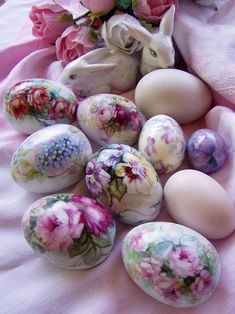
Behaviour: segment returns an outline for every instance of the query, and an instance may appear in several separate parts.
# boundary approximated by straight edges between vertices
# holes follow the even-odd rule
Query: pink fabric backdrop
[[[17,133],[3,118],[0,110],[0,241],[0,313],[7,314],[22,313],[26,314],[57,313],[81,314],[85,313],[106,314],[131,314],[156,313],[171,314],[175,313],[202,314],[208,313],[219,314],[235,314],[235,233],[223,240],[213,242],[221,255],[222,271],[221,279],[214,293],[208,301],[198,307],[190,309],[177,309],[161,304],[142,292],[128,277],[121,260],[121,250],[122,240],[130,226],[118,224],[116,244],[109,258],[99,266],[89,270],[79,271],[62,269],[55,267],[36,255],[28,246],[24,240],[21,228],[21,216],[30,203],[42,196],[26,192],[17,186],[10,177],[9,165],[13,151],[25,137]],[[188,136],[193,130],[206,126],[219,131],[226,141],[229,148],[229,157],[225,166],[212,176],[228,191],[235,204],[235,113],[226,107],[235,108],[235,40],[235,11],[234,0],[220,0],[218,12],[206,8],[197,6],[188,1],[181,1],[181,5],[176,17],[174,37],[191,71],[202,78],[210,85],[213,92],[215,107],[201,120],[183,127]],[[28,11],[33,4],[42,1],[25,0],[17,1],[9,0],[0,2],[0,100],[8,88],[15,82],[27,78],[39,77],[55,79],[62,68],[62,64],[56,60],[54,48],[45,46],[31,35],[31,24],[27,17]],[[68,190],[87,194],[83,182]],[[163,209],[157,220],[171,221]],[[161,177],[163,184],[167,177]],[[181,167],[187,167],[186,163]]]

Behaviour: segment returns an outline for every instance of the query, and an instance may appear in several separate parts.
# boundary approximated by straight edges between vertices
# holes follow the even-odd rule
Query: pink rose
[[[206,270],[202,270],[199,277],[196,277],[195,281],[190,285],[190,290],[194,296],[198,296],[207,294],[209,289],[211,289],[213,281],[212,280],[211,274]]]
[[[114,6],[116,1],[114,0],[104,0],[100,1],[94,0],[81,0],[81,3],[89,10],[94,14],[98,14],[103,15],[109,12]]]
[[[37,6],[33,6],[29,14],[29,17],[32,21],[34,25],[33,26],[32,32],[34,36],[50,41],[53,44],[56,40],[63,32],[68,26],[72,25],[72,15],[68,11],[63,9],[61,6],[54,4],[46,4],[48,5]]]
[[[29,106],[26,98],[24,94],[24,93],[19,92],[21,93],[17,93],[10,98],[10,100],[5,102],[5,109],[8,114],[12,116],[16,119],[22,119],[28,114],[29,110]]]
[[[73,243],[73,239],[78,239],[83,231],[84,225],[81,213],[76,206],[71,203],[67,203],[60,201],[55,204],[47,211],[42,214],[38,219],[35,229],[35,234],[37,238],[43,245],[48,251],[53,250],[58,250],[62,252],[66,252]]]
[[[176,280],[176,279],[172,277],[168,277],[164,275],[160,275],[154,282],[154,287],[155,289],[159,294],[172,301],[176,301],[181,295],[181,289],[180,282]]]
[[[64,98],[60,97],[54,99],[53,100],[49,109],[48,112],[50,118],[56,120],[62,119],[67,117],[67,118],[71,119],[71,114],[69,108],[70,108],[70,104]],[[74,121],[74,117],[73,115],[73,119]],[[75,115],[75,110],[74,113]]]
[[[194,249],[189,247],[186,248],[178,247],[177,246],[176,250],[171,252],[170,257],[170,268],[173,269],[176,274],[176,275],[180,276],[184,278],[188,276],[194,276],[198,274],[202,269],[203,268],[200,262],[200,260]]]
[[[44,87],[34,87],[36,88],[31,87],[28,93],[28,101],[31,106],[36,109],[41,110],[45,108],[48,104],[51,98],[51,96],[47,89]]]
[[[65,62],[69,62],[86,53],[92,50],[93,50],[96,45],[96,41],[97,40],[92,37],[92,29],[86,26],[70,26],[65,30],[61,36],[61,37],[56,40],[56,52],[58,60],[61,60]]]
[[[152,280],[157,278],[155,277],[158,277],[161,271],[161,267],[162,265],[156,260],[152,257],[148,257],[150,258],[145,258],[141,260],[137,266],[137,270],[139,274],[142,278],[147,280],[151,279]]]
[[[150,244],[151,234],[146,230],[142,230],[132,236],[130,239],[129,243],[128,243],[132,250],[133,250],[137,252],[145,252],[148,248],[149,242]]]
[[[91,233],[92,234],[96,236],[100,236],[100,234],[105,233],[107,232],[107,228],[112,225],[114,225],[114,221],[112,217],[112,215],[110,211],[95,201],[87,197],[77,195],[73,195],[71,199],[71,201],[75,203],[79,208],[79,209],[82,213],[82,215],[84,219],[84,221],[88,228]]]
[[[135,0],[133,6],[133,10],[135,15],[139,18],[149,22],[156,22],[160,20],[163,16],[166,11],[170,8],[170,6],[174,4],[177,8],[178,4],[178,0]]]

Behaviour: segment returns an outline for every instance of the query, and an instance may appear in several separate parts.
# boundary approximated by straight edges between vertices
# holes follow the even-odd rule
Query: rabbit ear
[[[123,21],[124,27],[128,32],[131,36],[140,42],[145,45],[148,45],[152,39],[152,35],[150,32],[140,25],[141,26],[131,24],[126,22],[127,21]]]
[[[172,5],[168,11],[165,14],[162,19],[160,24],[159,31],[165,35],[171,37],[173,33],[174,24],[175,6],[176,5]]]
[[[88,72],[94,72],[98,71],[111,70],[117,66],[117,64],[115,63],[104,64],[100,63],[101,64],[91,64],[85,65],[84,69]]]

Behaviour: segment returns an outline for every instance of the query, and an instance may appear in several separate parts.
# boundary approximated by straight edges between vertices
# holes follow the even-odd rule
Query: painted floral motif
[[[156,115],[147,121],[144,126],[140,134],[138,148],[144,155],[148,161],[152,164],[155,169],[159,174],[168,173],[174,170],[180,166],[183,161],[186,147],[186,143],[182,129],[176,121],[170,117],[166,115]]]
[[[88,163],[86,167],[86,183],[93,196],[112,210],[112,212],[119,216],[122,221],[134,224],[143,221],[149,221],[156,217],[160,209],[162,196],[162,189],[157,175],[150,163],[146,161],[144,157],[135,149],[127,145],[111,144],[101,149]]]
[[[59,266],[84,269],[97,265],[105,259],[111,250],[114,242],[115,234],[115,224],[111,214],[106,208],[101,206],[91,199],[77,195],[69,194],[58,194],[51,196],[45,197],[33,203],[25,213],[22,221],[25,237],[30,246],[37,252],[45,258]]]
[[[224,164],[227,158],[227,150],[226,145],[223,139],[220,134],[213,130],[207,129],[201,129],[194,132],[190,137],[187,144],[187,155],[190,163],[194,169],[201,171],[208,174],[212,173],[220,169]]]
[[[52,81],[40,79],[31,79],[29,80],[21,81],[12,87],[5,96],[4,101],[4,108],[6,116],[16,129],[26,134],[30,134],[39,129],[56,123],[65,123],[70,124],[75,120],[75,116],[77,105],[77,100],[75,95],[66,87],[58,83]]]
[[[78,121],[81,128],[86,134],[98,144],[103,145],[114,143],[121,143],[131,145],[135,143],[141,130],[145,120],[143,115],[133,103],[124,97],[108,94],[101,94],[92,96],[84,100],[79,104],[77,116],[78,116]]]
[[[67,187],[80,180],[83,174],[88,159],[92,153],[92,148],[87,138],[80,130],[75,127],[61,124],[45,128],[34,133],[23,142],[21,144],[15,152],[11,162],[11,172],[15,181],[23,187],[33,192],[45,192],[54,191]],[[50,186],[46,185],[50,180]]]
[[[164,303],[180,307],[189,307],[199,304],[207,299],[211,294],[218,282],[220,273],[220,264],[218,255],[215,249],[206,239],[196,232],[188,228],[171,223],[164,223],[157,222],[140,225],[129,232],[124,240],[123,247],[123,260],[128,273],[138,286],[153,297]]]

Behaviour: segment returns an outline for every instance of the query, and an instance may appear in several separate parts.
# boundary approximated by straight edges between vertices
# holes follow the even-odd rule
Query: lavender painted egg
[[[139,110],[133,102],[124,97],[110,94],[99,94],[87,98],[79,104],[77,112],[77,119],[80,127],[90,139],[94,140],[94,142],[103,146],[107,144],[120,143],[130,145],[134,144],[137,140],[140,132],[145,121],[144,115]]]
[[[184,135],[182,130],[179,124],[172,118],[168,116],[160,114],[153,117],[146,122],[140,134],[138,145],[139,150],[154,167],[158,174],[162,174],[171,172],[178,168],[182,163],[184,159],[185,153],[186,143]]]
[[[124,222],[131,224],[136,224],[153,220],[158,214],[161,206],[162,196],[162,188],[157,174],[150,163],[135,149],[126,145],[112,144],[101,148],[89,162],[86,167],[86,183],[88,188],[93,196],[107,207]]]
[[[216,250],[208,240],[195,231],[181,225],[167,222],[153,222],[140,225],[131,230],[124,239],[122,250],[123,261],[127,271],[132,279],[142,290],[155,299],[165,304],[177,307],[190,307],[195,306],[207,300],[211,295],[219,281],[220,273],[220,262],[218,254]]]
[[[86,197],[72,194],[57,194],[42,198],[34,202],[26,211],[23,217],[22,222],[25,238],[28,243],[34,251],[49,261],[58,266],[67,268],[84,269],[95,266],[105,260],[113,247],[116,229],[114,221],[109,211],[104,207],[96,203],[96,201]]]
[[[215,131],[208,129],[201,129],[194,132],[189,139],[187,145],[187,153],[190,164],[192,165],[194,169],[201,171],[208,174],[212,173],[220,169],[224,164],[226,160],[227,156],[227,152],[225,143],[221,136]]]
[[[16,130],[25,134],[30,134],[44,127],[60,123],[71,124],[76,119],[77,99],[73,92],[65,86],[60,83],[54,81],[42,79],[27,79],[29,80],[20,81],[9,89],[5,96],[3,106],[5,117],[12,125]]]
[[[56,192],[68,187],[77,182],[82,178],[86,164],[92,153],[92,149],[89,141],[82,131],[75,127],[64,124],[59,124],[45,128],[36,132],[24,140],[17,149],[12,157],[11,166],[11,173],[15,182],[28,191],[38,193],[43,193]]]

